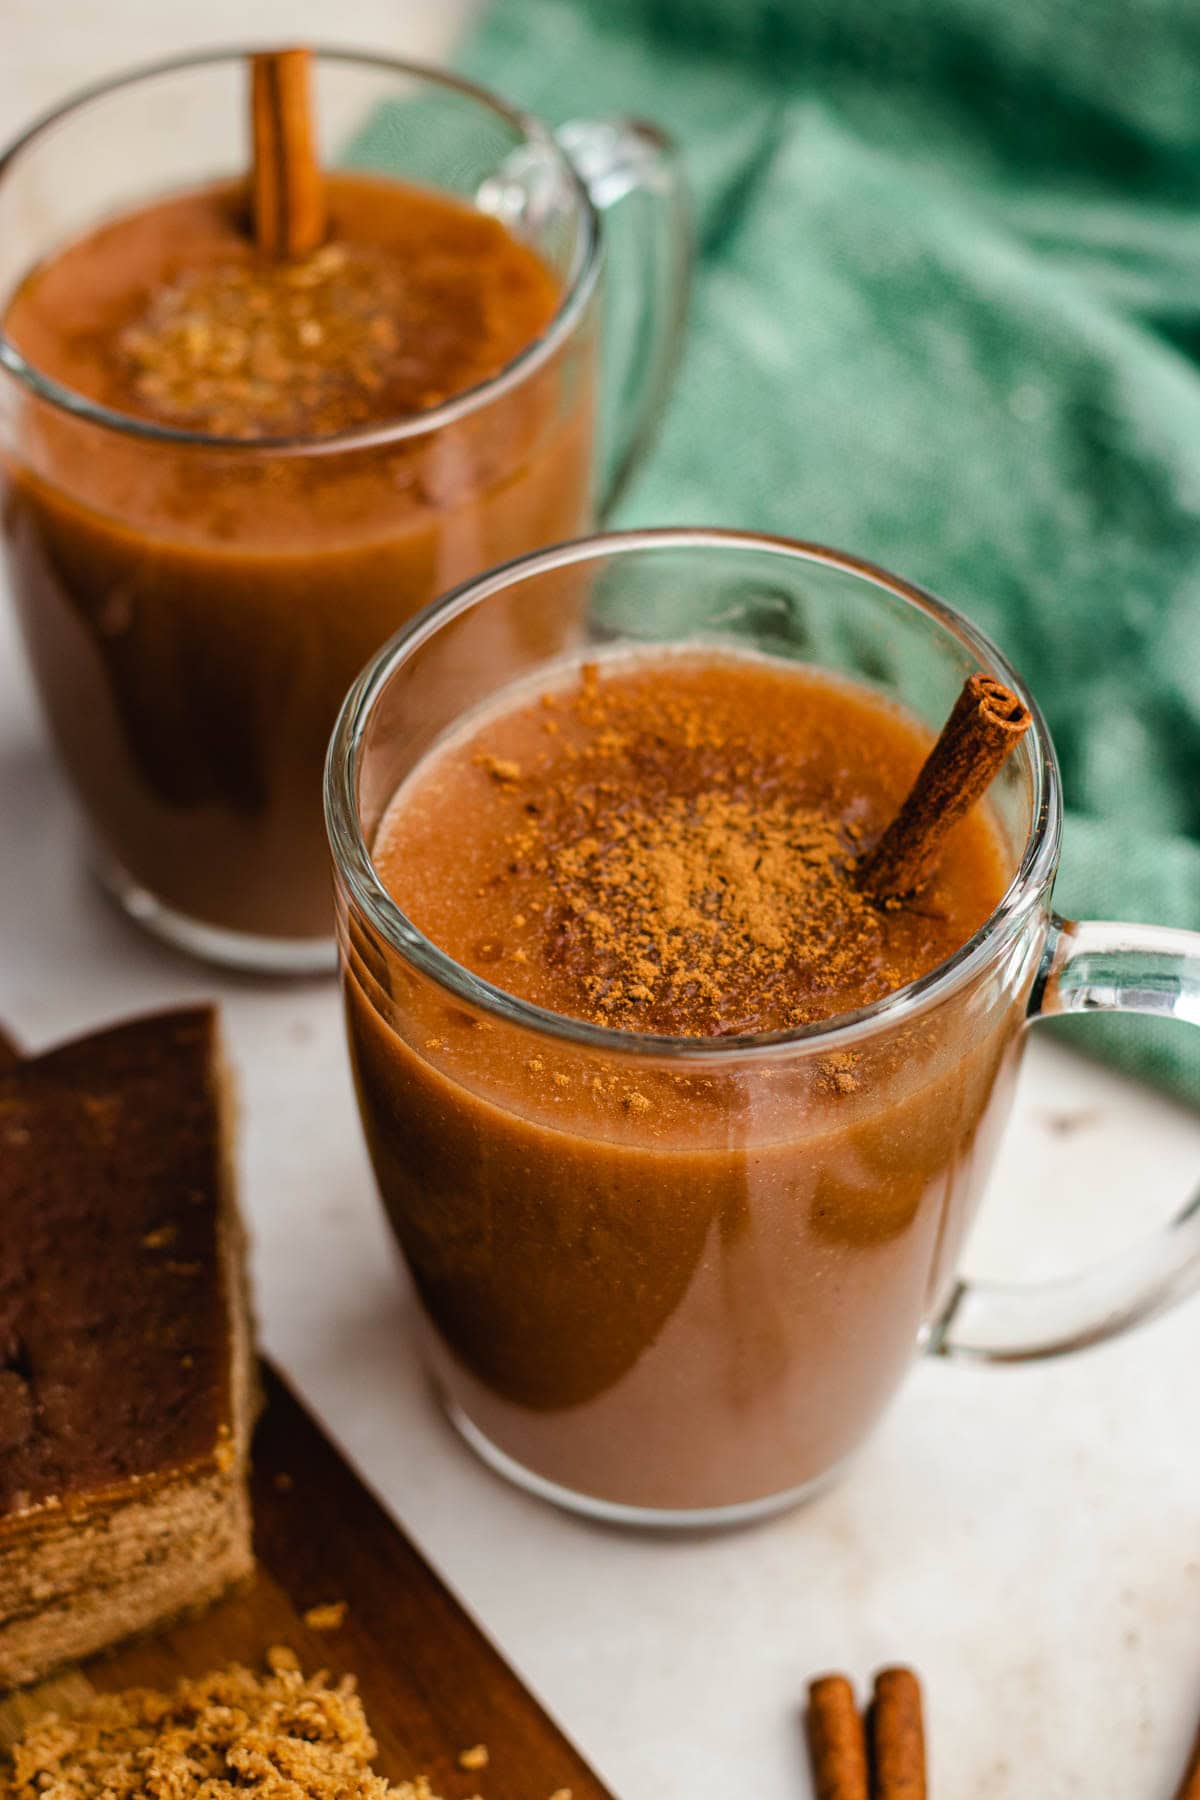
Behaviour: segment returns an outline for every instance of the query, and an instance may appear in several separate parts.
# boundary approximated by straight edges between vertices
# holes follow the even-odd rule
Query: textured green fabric
[[[621,110],[657,119],[684,146],[697,209],[700,268],[684,363],[660,442],[621,509],[621,523],[709,522],[766,528],[851,548],[931,586],[991,632],[1027,678],[1047,711],[1062,760],[1069,813],[1058,901],[1069,913],[1200,926],[1200,8],[1194,0],[497,0],[462,59],[481,80],[552,120]],[[1182,1025],[1087,1020],[1085,1045],[1200,1101],[1200,1037]]]

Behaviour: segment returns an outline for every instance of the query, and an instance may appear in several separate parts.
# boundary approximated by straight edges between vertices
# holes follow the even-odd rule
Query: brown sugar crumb
[[[82,1108],[94,1124],[98,1136],[106,1143],[113,1143],[120,1120],[122,1104],[118,1097],[109,1095],[82,1095],[81,1100]]]
[[[853,1053],[834,1053],[824,1057],[821,1069],[821,1084],[828,1090],[844,1095],[854,1093],[859,1088],[859,1078],[856,1072],[856,1058]]]
[[[303,1615],[304,1624],[310,1629],[318,1632],[339,1630],[343,1624],[348,1612],[348,1603],[344,1601],[336,1601],[317,1605],[310,1608]]]
[[[573,1800],[572,1791],[569,1787],[561,1787],[553,1792],[548,1800]]]
[[[277,1492],[284,1493],[291,1492],[295,1486],[293,1477],[285,1471],[277,1471],[273,1478],[273,1486]]]
[[[633,1091],[624,1097],[623,1104],[627,1111],[636,1114],[644,1114],[651,1110],[651,1103],[641,1092]]]
[[[338,432],[378,417],[380,396],[393,381],[405,324],[406,298],[401,273],[394,259],[366,245],[327,244],[308,256],[291,262],[233,261],[188,272],[154,291],[142,316],[122,331],[116,347],[138,402],[152,415],[189,428],[236,438]],[[411,395],[412,405],[436,404],[442,393]]]
[[[586,664],[568,704],[577,736],[572,782],[532,772],[519,788],[520,822],[510,836],[511,867],[543,874],[550,904],[537,910],[554,921],[546,959],[582,993],[584,1017],[619,1028],[717,1036],[804,1023],[830,1010],[824,1001],[880,961],[881,916],[853,881],[853,848],[839,821],[787,791],[776,752],[726,727],[700,703],[667,692],[653,713],[621,684],[602,682],[596,665]],[[475,760],[514,786],[521,780],[518,765],[485,753]],[[627,1098],[627,1109],[642,1113],[650,1104],[640,1095]]]
[[[285,1651],[270,1652],[271,1672],[261,1675],[239,1666],[180,1683],[170,1694],[141,1688],[97,1697],[75,1717],[50,1714],[33,1724],[10,1752],[11,1764],[2,1788],[7,1800],[140,1800],[148,1795],[164,1800],[435,1800],[424,1777],[393,1786],[370,1767],[377,1748],[350,1676],[331,1686],[323,1674],[306,1680]]]
[[[544,703],[532,697],[498,710],[397,794],[372,851],[384,883],[425,933],[463,964],[520,999],[570,1018],[631,1032],[707,1038],[796,1030],[869,1005],[944,962],[986,918],[1005,882],[998,843],[984,818],[966,819],[919,907],[879,908],[857,884],[857,859],[893,816],[928,748],[928,733],[873,695],[841,681],[751,655],[670,652],[589,664],[556,690],[558,737],[543,735]],[[833,1098],[854,1094],[856,1071],[814,1061],[812,1071]],[[461,865],[441,847],[448,807],[464,821]],[[591,1100],[602,1093],[581,1071],[573,1089]]]
[[[489,1751],[485,1744],[480,1743],[459,1753],[457,1761],[459,1765],[463,1770],[472,1772],[484,1769],[489,1765]]]
[[[516,783],[520,778],[521,770],[518,762],[484,753],[476,759],[478,765],[497,781],[504,784]]]
[[[141,1241],[145,1248],[154,1250],[168,1247],[176,1240],[178,1233],[178,1228],[173,1224],[166,1224],[145,1234]]]

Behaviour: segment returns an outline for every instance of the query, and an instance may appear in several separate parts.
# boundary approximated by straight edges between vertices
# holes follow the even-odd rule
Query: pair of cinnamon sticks
[[[833,1674],[814,1680],[808,1691],[807,1732],[817,1800],[925,1800],[927,1792],[925,1743],[921,1686],[913,1670],[899,1665],[881,1670],[875,1677],[872,1699],[864,1718],[858,1708],[852,1683],[845,1675]]]
[[[873,1697],[865,1719],[859,1714],[852,1683],[841,1673],[821,1677],[810,1684],[807,1729],[817,1800],[926,1800],[927,1786],[925,1742],[921,1686],[914,1672],[905,1666],[884,1669],[875,1676]],[[1200,1732],[1198,1736],[1174,1800],[1200,1800]]]

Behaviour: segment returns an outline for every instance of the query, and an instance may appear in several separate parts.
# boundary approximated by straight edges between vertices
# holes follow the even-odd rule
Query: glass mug
[[[561,281],[561,301],[549,328],[496,376],[420,415],[327,437],[249,442],[164,426],[111,412],[47,378],[0,333],[0,500],[8,573],[49,728],[87,819],[102,879],[133,916],[184,948],[239,967],[305,972],[335,965],[327,855],[321,817],[321,772],[330,731],[348,684],[388,635],[436,594],[484,568],[589,527],[611,502],[653,427],[673,371],[687,286],[688,240],[681,186],[670,148],[649,126],[577,122],[556,135],[467,81],[393,60],[325,50],[314,57],[314,97],[324,166],[385,172],[453,195],[491,213],[539,252]],[[203,181],[238,177],[247,167],[246,53],[222,51],[140,69],[82,94],[33,127],[0,158],[0,309],[30,269],[100,221]],[[600,332],[601,217],[618,218],[629,267]],[[604,392],[597,408],[594,364],[604,335]]]
[[[979,1287],[956,1278],[959,1256],[1007,1116],[1027,1023],[1072,1010],[1132,1010],[1200,1019],[1200,935],[1151,927],[1065,922],[1050,907],[1061,827],[1058,771],[1043,721],[999,651],[964,618],[916,586],[824,548],[732,532],[669,530],[594,537],[528,557],[458,588],[401,631],[375,658],[347,697],[330,749],[325,782],[349,1041],[361,1115],[382,1198],[416,1286],[425,1355],[455,1424],[486,1461],[541,1496],[609,1520],[676,1525],[738,1522],[797,1502],[828,1477],[870,1431],[919,1351],[989,1360],[1028,1359],[1073,1349],[1118,1332],[1200,1284],[1200,1206],[1129,1258],[1052,1287]],[[376,878],[369,850],[389,797],[427,752],[514,674],[552,686],[567,660],[656,642],[748,644],[859,679],[937,728],[969,673],[981,668],[1023,694],[1035,723],[990,794],[1011,877],[1001,902],[979,932],[935,972],[865,1008],[801,1030],[722,1040],[643,1036],[568,1019],[515,999],[452,961],[409,922]],[[493,640],[496,617],[514,637],[500,682],[465,651]],[[520,626],[557,608],[564,625],[553,653]],[[629,1108],[601,1096],[634,1089],[653,1104]]]

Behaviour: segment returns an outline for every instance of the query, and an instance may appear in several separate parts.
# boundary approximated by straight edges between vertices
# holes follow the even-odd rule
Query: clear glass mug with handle
[[[573,124],[557,135],[488,92],[442,71],[331,49],[313,55],[313,93],[322,164],[332,172],[392,175],[487,211],[538,252],[560,285],[558,308],[545,332],[494,377],[417,415],[332,436],[248,441],[166,426],[110,410],[48,377],[3,328],[7,303],[31,270],[108,219],[203,183],[243,178],[248,165],[247,51],[233,49],[135,70],[76,97],[31,128],[0,157],[0,504],[7,569],[47,722],[90,829],[98,871],[132,915],[185,948],[240,967],[301,972],[333,967],[332,915],[320,799],[323,756],[340,701],[367,657],[405,620],[448,586],[509,557],[592,527],[628,476],[658,416],[675,365],[688,280],[689,240],[680,177],[671,148],[651,127],[624,121]],[[619,218],[618,244],[605,273],[606,238]]]
[[[1058,769],[1044,722],[1000,652],[962,616],[917,587],[835,551],[747,534],[667,530],[596,537],[520,560],[454,591],[380,651],[349,695],[330,749],[325,789],[350,1047],[362,1118],[383,1202],[416,1287],[423,1352],[456,1425],[489,1463],[549,1499],[608,1519],[673,1525],[738,1522],[795,1502],[828,1477],[867,1434],[920,1351],[1002,1362],[1071,1351],[1120,1331],[1200,1286],[1200,1207],[1195,1203],[1133,1255],[1053,1286],[981,1287],[959,1279],[960,1253],[1005,1122],[1028,1025],[1065,1011],[1132,1010],[1200,1020],[1200,935],[1145,926],[1073,923],[1051,905],[1061,829]],[[791,1033],[707,1040],[642,1036],[561,1017],[515,999],[446,956],[397,908],[372,867],[371,839],[391,796],[437,741],[511,680],[561,680],[562,659],[711,641],[773,652],[864,681],[936,729],[968,674],[981,669],[1021,692],[1036,721],[989,796],[1008,862],[1008,889],[978,934],[932,974],[864,1009]],[[556,608],[565,622],[558,644],[533,643],[497,674],[469,651],[491,641],[494,618],[542,620]]]

